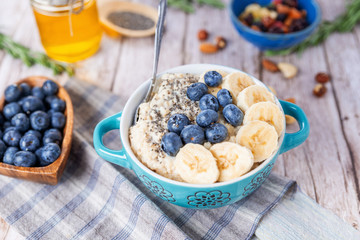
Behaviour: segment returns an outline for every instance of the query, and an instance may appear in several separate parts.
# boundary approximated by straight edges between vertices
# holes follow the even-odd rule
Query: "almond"
[[[201,43],[200,46],[200,51],[207,54],[216,53],[218,51],[218,47],[215,45],[211,43],[205,42],[206,43]]]
[[[290,102],[294,104],[296,103],[296,102],[295,98],[289,98],[285,99],[285,101]]]
[[[267,70],[272,72],[276,72],[280,70],[279,69],[276,64],[276,63],[273,62],[267,59],[263,59],[262,62],[262,66]]]

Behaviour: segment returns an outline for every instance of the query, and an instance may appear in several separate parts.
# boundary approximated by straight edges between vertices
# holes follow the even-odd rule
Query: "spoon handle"
[[[155,40],[154,47],[155,49],[154,56],[153,73],[152,78],[151,85],[149,89],[145,98],[145,102],[146,102],[150,101],[153,89],[155,85],[157,72],[160,49],[162,39],[163,31],[163,27],[166,13],[167,1],[168,0],[160,0],[160,2],[158,8],[158,19],[155,34]]]

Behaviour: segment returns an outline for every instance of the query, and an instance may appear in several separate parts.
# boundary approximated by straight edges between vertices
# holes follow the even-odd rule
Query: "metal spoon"
[[[159,56],[161,43],[163,32],[163,27],[166,13],[167,1],[168,0],[161,0],[158,7],[158,21],[156,26],[155,37],[155,41],[154,48],[155,46],[154,56],[153,73],[151,83],[147,93],[142,103],[150,101],[152,97],[152,93],[157,82],[157,77],[156,79],[158,64]],[[139,106],[138,106],[135,112],[133,123],[134,124],[137,122],[138,118]]]

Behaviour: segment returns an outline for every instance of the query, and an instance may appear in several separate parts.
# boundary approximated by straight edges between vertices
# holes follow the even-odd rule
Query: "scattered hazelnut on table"
[[[209,35],[207,31],[204,29],[200,29],[202,30],[199,30],[198,34],[198,38],[200,41],[204,41],[204,40],[208,39],[208,35]]]
[[[318,84],[316,84],[313,90],[313,94],[318,97],[322,97],[327,91],[327,90],[326,86],[320,83]]]
[[[278,72],[279,70],[278,66],[276,65],[277,64],[267,59],[263,59],[262,62],[262,64],[263,68],[269,71],[274,72]]]
[[[321,72],[317,74],[316,73],[315,80],[319,83],[325,83],[329,81],[330,80],[330,76],[328,74]]]
[[[200,45],[200,51],[204,53],[210,54],[211,53],[216,53],[218,51],[218,47],[215,45],[211,43],[206,42],[201,44]]]
[[[227,42],[225,38],[221,36],[217,36],[215,40],[216,44],[216,46],[220,49],[222,49],[226,47],[227,43]]]
[[[283,62],[279,62],[277,66],[283,74],[285,78],[290,79],[296,76],[298,71],[297,67],[292,64]]]

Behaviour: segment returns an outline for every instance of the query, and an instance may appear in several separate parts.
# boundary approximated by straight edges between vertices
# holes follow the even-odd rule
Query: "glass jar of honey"
[[[98,49],[100,44],[102,32],[98,16],[98,12],[96,4],[96,0],[31,0],[31,4],[33,9],[35,18],[37,23],[42,44],[48,56],[56,60],[68,62],[75,62],[86,58],[94,54]]]

